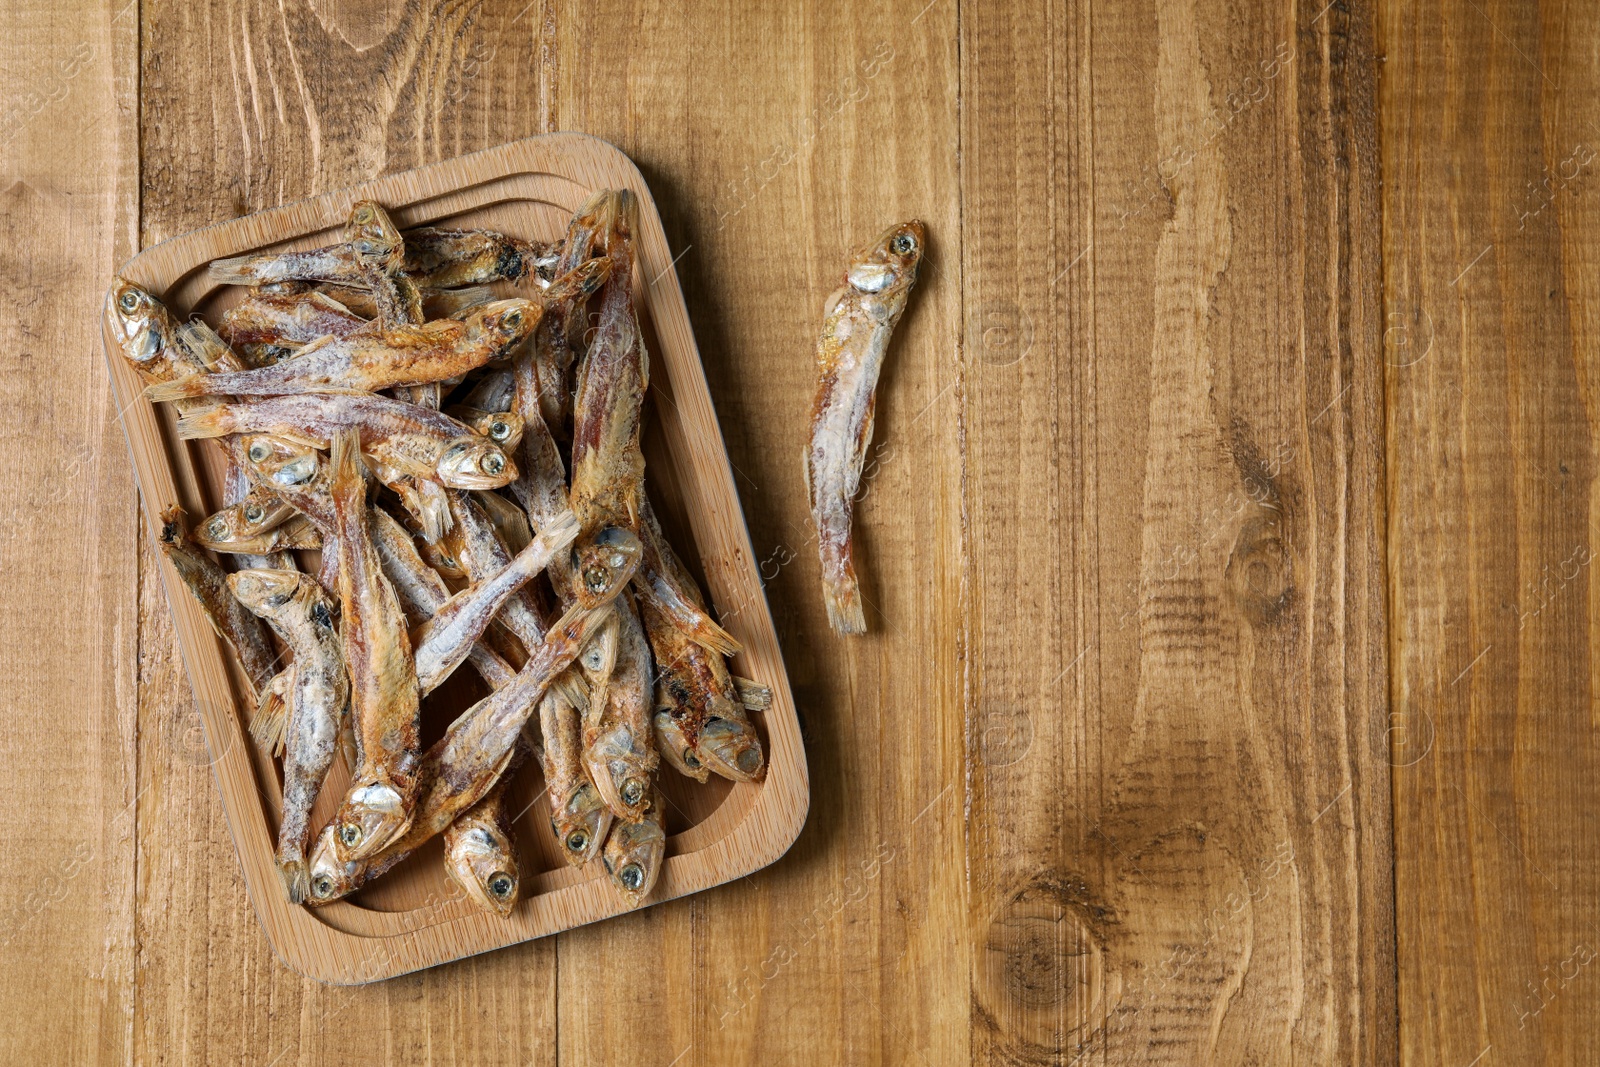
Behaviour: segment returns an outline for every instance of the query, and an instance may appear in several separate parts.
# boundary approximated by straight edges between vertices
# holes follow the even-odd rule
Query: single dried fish
[[[647,602],[704,647],[723,656],[732,656],[740,651],[741,645],[709,615],[699,588],[664,536],[647,498],[642,498],[642,520],[638,530],[644,554],[639,573],[634,582],[642,604]]]
[[[374,329],[373,324],[335,299],[321,292],[312,291],[299,293],[255,293],[223,313],[219,334],[232,345],[250,344],[300,347],[324,337],[348,337],[360,331]]]
[[[178,343],[179,325],[163,303],[152,294],[118,276],[107,294],[107,305],[111,312],[120,351],[126,362],[137,371],[146,383],[173,381],[207,369],[189,351]]]
[[[582,761],[582,724],[579,710],[568,694],[558,687],[552,687],[542,700],[539,709],[540,731],[543,743],[539,752],[552,814],[551,825],[568,865],[581,866],[598,855],[614,817],[591,781]]]
[[[503,449],[442,413],[378,396],[325,394],[282,396],[220,404],[179,418],[178,433],[181,438],[208,438],[237,433],[275,435],[326,448],[340,429],[359,429],[362,449],[380,465],[396,472],[432,478],[447,487],[470,489],[494,489],[516,478],[516,468]],[[377,470],[380,479],[390,484],[383,470]]]
[[[462,888],[469,899],[485,910],[502,917],[509,916],[518,899],[520,880],[508,798],[510,784],[523,756],[525,746],[519,744],[511,761],[495,785],[483,798],[457,818],[444,832],[445,868],[448,876]]]
[[[618,625],[614,670],[609,671],[604,690],[595,694],[583,726],[583,762],[603,801],[619,819],[635,823],[644,817],[658,760],[654,747],[651,717],[654,696],[650,648],[632,604],[624,596],[612,606]]]
[[[239,602],[271,625],[293,654],[289,688],[287,726],[284,731],[283,804],[277,850],[277,865],[291,903],[300,904],[306,899],[309,882],[305,856],[310,814],[332,762],[343,724],[349,713],[350,688],[339,637],[333,621],[333,605],[315,580],[293,571],[245,570],[229,576],[228,585]]]
[[[228,590],[225,573],[217,563],[188,544],[185,514],[181,507],[174,506],[164,511],[158,545],[221,638],[232,647],[254,691],[258,695],[273,679],[276,669],[276,657],[259,620],[242,606]]]
[[[633,235],[637,220],[637,200],[627,189],[616,193],[616,206],[605,234],[605,246],[611,263],[610,276],[601,294],[599,323],[593,341],[580,364],[574,410],[570,499],[586,532],[608,525],[637,529],[643,489],[644,460],[640,447],[640,414],[648,383],[648,363],[636,316],[632,291]]]
[[[610,882],[630,907],[637,907],[648,897],[657,882],[665,857],[665,798],[656,787],[638,822],[615,822],[610,830],[604,847],[603,858]]]
[[[464,373],[505,356],[530,333],[541,312],[538,305],[523,299],[508,299],[473,309],[463,320],[440,320],[422,325],[358,331],[344,336],[326,336],[307,345],[293,358],[265,367],[231,373],[193,375],[147,387],[146,394],[155,402],[210,394],[273,395],[308,393],[368,393],[396,386],[429,384]]]
[[[411,823],[418,785],[420,692],[405,618],[374,549],[368,527],[367,487],[354,430],[344,430],[335,435],[329,465],[330,487],[337,528],[341,630],[351,685],[351,701],[361,764],[332,823],[341,856],[348,861],[372,856],[402,835]]]
[[[405,256],[404,269],[421,285],[448,287],[482,284],[500,280],[518,283],[525,281],[547,249],[522,240],[489,230],[460,230],[423,227],[404,232]]]
[[[377,320],[388,325],[419,324],[423,322],[421,295],[414,281],[404,273],[404,242],[397,228],[384,209],[374,201],[364,200],[354,204],[346,228],[346,241],[355,252],[359,277],[372,292],[378,311]]]
[[[832,628],[840,634],[863,634],[867,627],[854,566],[851,524],[855,499],[874,422],[875,392],[890,338],[904,310],[925,247],[923,223],[914,220],[889,228],[874,242],[851,256],[843,285],[828,298],[816,357],[819,380],[810,418],[810,437],[804,463],[811,511],[817,531],[825,603]]]

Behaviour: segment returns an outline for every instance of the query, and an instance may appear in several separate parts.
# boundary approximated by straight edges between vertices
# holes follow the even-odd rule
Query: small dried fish
[[[192,535],[195,542],[208,549],[227,552],[244,551],[234,546],[252,541],[285,523],[296,514],[295,509],[264,487],[255,487],[241,501],[220,510],[200,522]]]
[[[300,293],[253,293],[242,302],[223,313],[219,334],[232,345],[250,344],[299,347],[327,336],[345,337],[374,328],[372,323],[337,300],[321,292],[312,291]]]
[[[539,720],[543,745],[539,753],[552,813],[551,824],[568,865],[581,866],[598,855],[614,817],[591,782],[582,760],[582,725],[580,713],[568,694],[558,687],[552,687],[539,704]]]
[[[162,302],[144,289],[118,276],[108,293],[107,303],[112,312],[121,354],[146,383],[169,382],[206,369],[186,348],[178,344],[179,325]]]
[[[679,627],[692,639],[708,649],[724,656],[732,656],[740,651],[741,645],[708,614],[699,588],[665,538],[648,500],[643,498],[641,513],[643,521],[638,530],[644,555],[635,584],[642,603],[648,603]]]
[[[405,620],[372,543],[368,526],[367,487],[353,429],[336,434],[329,466],[329,479],[337,529],[342,640],[351,683],[351,701],[361,764],[332,823],[341,857],[348,861],[370,857],[401,836],[411,823],[418,785],[420,691]]]
[[[904,310],[925,247],[923,223],[914,220],[892,227],[851,258],[843,285],[828,298],[816,356],[819,381],[810,419],[810,437],[803,462],[821,561],[824,598],[832,628],[840,634],[863,634],[867,629],[854,565],[851,526],[855,498],[874,422],[875,392],[890,338]]]
[[[522,240],[488,230],[458,230],[423,227],[404,232],[405,252],[405,269],[419,284],[440,287],[475,285],[501,280],[517,283],[525,281],[547,249]]]
[[[606,608],[574,611],[558,623],[513,681],[464,712],[425,756],[420,774],[423,785],[410,829],[381,854],[366,860],[348,858],[337,847],[333,824],[323,830],[312,852],[311,904],[323,904],[343,897],[393,866],[425,841],[438,834],[489,791],[502,773],[527,721],[552,680],[572,662],[610,611]],[[612,591],[613,597],[632,575],[627,571]]]
[[[602,292],[599,324],[593,341],[580,364],[574,408],[570,501],[586,531],[609,525],[638,528],[645,463],[640,448],[640,413],[648,384],[648,361],[642,342],[632,297],[633,234],[637,220],[637,199],[625,189],[617,194],[604,244],[611,262],[610,277]]]
[[[350,688],[339,637],[332,618],[333,605],[315,580],[293,571],[245,570],[229,576],[228,585],[240,603],[268,622],[293,653],[288,701],[288,722],[284,732],[283,805],[277,849],[277,864],[291,904],[304,902],[309,884],[305,855],[310,815],[332,761],[345,718],[349,715]]]
[[[396,226],[381,206],[374,201],[364,200],[353,205],[346,231],[346,241],[355,252],[359,277],[372,292],[378,311],[377,319],[386,325],[419,324],[423,321],[421,296],[414,281],[403,272],[405,251],[403,240]]]
[[[530,333],[541,312],[538,304],[513,298],[473,309],[463,320],[440,320],[422,325],[358,331],[344,336],[326,336],[305,346],[294,358],[265,367],[231,373],[199,374],[150,386],[145,391],[154,402],[213,394],[274,395],[309,393],[368,393],[396,386],[429,384],[467,372],[506,355]]]
[[[666,836],[664,824],[665,814],[665,798],[656,787],[638,822],[615,822],[610,830],[604,848],[603,859],[611,884],[631,907],[637,907],[651,893],[658,879],[664,860]]]
[[[576,519],[570,516],[568,522],[549,526],[525,549],[492,576],[459,592],[437,610],[431,618],[413,634],[416,680],[425,695],[445,680],[462,661],[507,600],[534,576],[544,570],[554,555],[567,549],[576,537],[578,530]]]
[[[448,876],[462,888],[469,899],[485,910],[503,917],[509,916],[518,899],[520,880],[508,798],[509,785],[523,757],[525,746],[519,744],[511,762],[501,774],[497,783],[480,801],[457,818],[444,832],[445,868]]]
[[[398,473],[432,477],[445,486],[468,489],[494,489],[516,478],[516,467],[502,449],[444,414],[376,395],[296,395],[220,404],[179,418],[178,433],[181,438],[206,438],[238,433],[276,435],[327,448],[339,429],[359,429],[363,450],[380,464]],[[382,470],[374,472],[388,484]]]
[[[644,817],[658,760],[654,747],[651,717],[654,696],[650,648],[633,607],[627,598],[619,598],[613,609],[618,624],[615,664],[602,691],[595,694],[583,725],[583,762],[603,801],[618,818],[633,823]]]
[[[259,620],[239,603],[226,586],[227,575],[218,564],[188,544],[185,514],[181,507],[174,506],[164,511],[158,545],[187,588],[199,604],[218,635],[232,647],[257,695],[273,680],[276,657]]]
[[[223,542],[206,544],[215,551],[251,557],[268,557],[289,551],[319,549],[323,548],[323,539],[315,523],[304,516],[296,516],[279,525],[253,536],[235,536]]]

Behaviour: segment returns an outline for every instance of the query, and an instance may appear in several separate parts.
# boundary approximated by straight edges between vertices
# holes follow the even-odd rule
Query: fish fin
[[[167,402],[182,399],[203,396],[213,392],[209,384],[210,374],[192,374],[184,378],[151,384],[144,391],[146,397],[153,402]]]
[[[540,295],[540,299],[547,305],[563,304],[587,298],[597,291],[608,280],[611,270],[610,257],[599,257],[585,262],[553,281]]]
[[[824,599],[831,627],[838,633],[844,635],[858,635],[866,633],[866,624],[858,586],[854,576],[850,575],[836,583],[824,579],[823,585]]]
[[[590,692],[588,687],[575,670],[569,669],[557,677],[552,684],[552,689],[556,691],[582,714],[587,710],[590,704]]]
[[[287,719],[287,703],[284,692],[294,669],[292,665],[275,676],[260,692],[256,711],[250,722],[249,731],[253,739],[262,747],[277,755],[283,753]]]
[[[472,286],[462,288],[435,290],[425,296],[424,300],[433,318],[448,317],[453,318],[465,312],[493,301],[498,298],[492,289],[487,286]]]
[[[223,437],[234,431],[228,425],[227,413],[225,405],[218,403],[212,406],[190,411],[179,418],[176,429],[180,439],[202,439]]]
[[[721,655],[730,657],[739,653],[742,649],[741,643],[707,615],[702,613],[699,620],[699,624],[691,635],[693,640],[708,650]]]
[[[772,702],[772,691],[769,687],[750,679],[732,675],[732,680],[740,701],[746,710],[756,711],[770,709]]]
[[[211,280],[224,284],[253,285],[257,280],[248,268],[251,261],[257,258],[255,254],[248,254],[241,256],[214,260],[209,267],[208,273]]]
[[[352,493],[358,491],[365,493],[365,466],[361,458],[359,432],[354,429],[343,429],[332,436],[329,469],[331,473],[330,490],[336,496],[341,492]]]

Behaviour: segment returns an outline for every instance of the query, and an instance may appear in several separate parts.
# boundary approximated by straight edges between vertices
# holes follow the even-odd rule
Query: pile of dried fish
[[[637,201],[629,191],[602,191],[579,208],[561,241],[547,247],[483,230],[399,229],[378,203],[355,204],[340,244],[309,251],[244,256],[211,264],[214,280],[250,288],[213,329],[200,320],[183,324],[153,295],[119,278],[109,294],[124,356],[146,382],[148,397],[176,405],[180,437],[216,439],[226,460],[225,506],[189,531],[180,508],[166,512],[160,547],[239,661],[258,697],[250,734],[281,757],[284,798],[276,860],[290,901],[322,904],[348,895],[442,833],[448,874],[482,908],[508,915],[521,885],[506,784],[531,752],[542,770],[560,852],[574,866],[599,858],[612,885],[631,906],[650,894],[664,859],[664,800],[655,780],[660,758],[693,779],[757,780],[765,770],[760,740],[746,710],[764,707],[770,695],[727,671],[738,645],[709,614],[701,591],[663,535],[645,493],[640,427],[649,374],[633,286]],[[456,717],[437,744],[421,748],[421,721],[429,696],[465,662],[492,692]],[[310,813],[338,752],[352,773],[336,815],[313,836]]]

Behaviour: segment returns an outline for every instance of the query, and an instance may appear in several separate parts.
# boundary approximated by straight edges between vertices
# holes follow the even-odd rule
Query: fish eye
[[[347,847],[355,847],[361,839],[361,830],[355,823],[346,823],[340,827],[338,834],[340,841]]]
[[[264,510],[260,505],[251,505],[245,509],[244,515],[247,521],[251,523],[257,523],[263,520],[265,515]]]
[[[604,590],[610,582],[610,574],[605,568],[597,566],[591,566],[584,571],[583,579],[587,588],[594,593],[598,593]]]
[[[916,246],[915,239],[907,234],[900,234],[895,237],[891,243],[891,250],[897,254],[903,255],[908,254],[914,250]]]
[[[216,517],[207,526],[207,533],[210,538],[214,540],[220,540],[226,536],[228,532],[228,525],[225,519],[221,517]]]
[[[682,758],[685,765],[691,768],[698,768],[701,764],[690,747],[683,750]]]
[[[508,329],[515,330],[521,327],[523,316],[521,309],[513,309],[505,314],[502,319],[502,323]]]
[[[131,289],[124,292],[119,299],[118,303],[121,309],[126,312],[133,312],[138,306],[139,302],[139,298],[137,293]]]
[[[485,473],[491,475],[497,475],[504,470],[506,462],[504,456],[497,452],[491,452],[484,455],[479,462],[480,469]]]
[[[487,886],[490,893],[495,897],[503,900],[510,896],[515,884],[513,879],[507,874],[503,872],[496,872],[488,879]]]
[[[641,783],[636,780],[630,780],[624,786],[621,793],[624,802],[631,807],[637,805],[642,798],[643,790]]]
[[[490,423],[489,428],[489,436],[496,441],[502,441],[508,439],[511,434],[511,427],[509,423],[503,420],[497,419]]]
[[[570,851],[577,853],[581,853],[586,850],[589,842],[587,834],[581,830],[576,830],[566,838],[566,844]]]
[[[250,445],[247,455],[250,460],[258,463],[263,462],[271,455],[271,448],[266,442],[258,441]]]
[[[644,870],[638,863],[630,863],[623,867],[620,873],[620,879],[623,886],[630,891],[636,891],[641,888],[644,882]]]
[[[312,888],[314,895],[320,898],[326,898],[332,895],[334,887],[331,879],[324,875],[316,877],[312,881]]]

